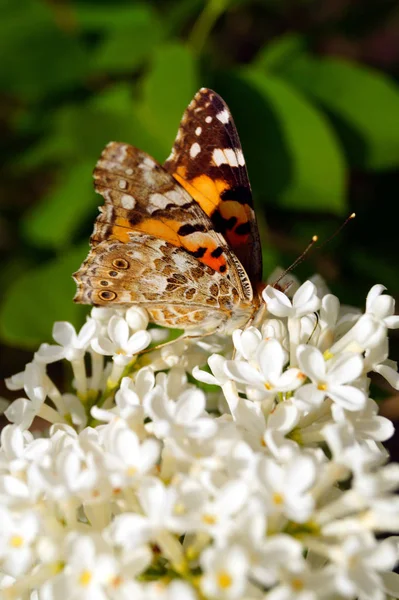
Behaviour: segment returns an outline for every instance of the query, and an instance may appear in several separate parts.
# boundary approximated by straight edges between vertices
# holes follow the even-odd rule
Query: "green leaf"
[[[57,26],[54,15],[46,3],[35,0],[23,0],[16,2],[5,2],[5,7],[2,12],[2,33],[0,41],[0,51],[3,58],[0,74],[0,88],[8,93],[13,93],[33,100],[37,100],[49,93],[69,88],[74,85],[82,82],[87,73],[87,55],[85,50],[78,39]]]
[[[78,328],[83,322],[88,309],[73,303],[73,298],[76,286],[72,279],[71,274],[78,269],[88,250],[88,245],[77,248],[59,258],[23,275],[8,288],[4,301],[0,309],[0,338],[9,345],[27,348],[34,348],[40,343],[51,339],[52,326],[55,321],[66,320]]]
[[[250,175],[256,195],[277,201],[279,205],[292,209],[300,210],[323,211],[338,214],[345,212],[345,164],[339,144],[327,119],[298,92],[288,84],[277,77],[257,70],[245,70],[239,75],[224,79],[226,86],[220,86],[233,112],[243,144]]]
[[[352,164],[359,167],[374,169],[386,169],[399,165],[399,87],[384,74],[367,67],[349,63],[339,59],[318,59],[308,56],[300,57],[284,69],[284,77],[321,105],[331,117]]]
[[[143,83],[143,95],[139,113],[148,130],[159,139],[163,152],[154,156],[159,160],[164,160],[169,153],[183,113],[198,88],[197,64],[190,50],[182,45],[175,43],[161,46],[156,50],[149,73]]]
[[[156,19],[154,14],[149,10],[143,10],[142,6],[139,10],[129,16],[126,20],[123,26],[119,26],[116,30],[111,32],[96,49],[92,62],[92,67],[95,72],[103,71],[107,72],[116,73],[130,72],[139,67],[146,58],[155,48],[161,38],[161,29],[160,24]]]
[[[79,161],[92,161],[92,170],[105,145],[110,141],[117,141],[126,142],[142,148],[148,152],[159,153],[161,145],[157,138],[156,133],[149,132],[146,124],[142,122],[132,96],[131,86],[127,84],[115,84],[82,105],[69,105],[60,109],[49,116],[49,133],[35,145],[24,153],[19,159],[17,166],[21,168],[29,168],[55,162],[74,165]]]
[[[256,58],[254,65],[261,70],[267,70],[271,72],[277,73],[300,54],[304,53],[305,43],[304,37],[296,33],[290,33],[277,38],[268,43],[259,53]]]
[[[74,4],[74,15],[80,27],[92,31],[98,30],[111,31],[125,28],[127,23],[129,24],[145,22],[152,17],[154,13],[151,8],[143,3],[124,3],[112,2],[112,6],[98,2],[87,3],[85,2],[78,2]]]
[[[74,234],[80,227],[88,215],[95,214],[98,201],[93,191],[92,178],[93,164],[85,162],[63,173],[54,189],[23,218],[23,231],[28,240],[39,247],[62,248],[69,245]]]

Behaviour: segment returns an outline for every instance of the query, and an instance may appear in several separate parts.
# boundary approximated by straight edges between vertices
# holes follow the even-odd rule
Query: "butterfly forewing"
[[[211,220],[216,231],[222,233],[242,264],[255,288],[261,279],[262,271],[261,249],[257,224],[253,206],[251,190],[239,137],[230,112],[226,104],[219,95],[204,87],[196,95],[184,113],[172,151],[164,166],[198,203]]]
[[[74,301],[99,305],[136,304],[144,306],[155,323],[171,327],[198,328],[208,331],[231,331],[246,324],[260,304],[259,295],[251,283],[257,283],[261,268],[258,232],[252,206],[250,188],[238,136],[226,105],[213,91],[202,90],[196,96],[184,116],[172,156],[163,167],[147,154],[127,144],[112,142],[106,146],[94,171],[95,188],[106,200],[95,223],[89,255],[74,277],[79,287]]]

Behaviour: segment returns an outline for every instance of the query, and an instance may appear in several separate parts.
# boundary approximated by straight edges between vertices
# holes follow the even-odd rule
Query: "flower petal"
[[[286,317],[291,315],[293,311],[291,302],[287,296],[282,292],[268,285],[262,293],[262,296],[267,306],[267,311],[279,317]]]
[[[260,343],[257,353],[258,364],[266,381],[277,378],[281,375],[284,364],[285,354],[281,345],[277,339],[271,339]]]
[[[264,389],[264,380],[262,374],[258,372],[255,368],[251,366],[247,363],[243,361],[235,361],[229,360],[225,362],[224,369],[225,373],[236,381],[252,386]]]
[[[356,380],[361,375],[363,368],[363,360],[359,354],[344,353],[338,357],[336,361],[332,363],[332,365],[328,372],[327,377],[328,382],[334,385],[341,385]]]
[[[366,301],[366,312],[371,312],[372,310],[372,306],[376,298],[380,296],[387,288],[381,284],[377,284],[372,287],[368,293]]]
[[[53,328],[52,334],[53,338],[56,342],[62,346],[74,346],[77,340],[77,337],[75,329],[71,323],[65,321],[61,322],[55,322]]]
[[[301,370],[315,383],[324,382],[326,377],[326,364],[323,355],[317,348],[306,345],[300,345],[297,350],[298,363]]]
[[[151,337],[150,333],[146,330],[139,330],[130,337],[125,347],[128,354],[133,355],[145,349],[151,342]]]
[[[127,344],[129,336],[129,327],[125,319],[115,315],[110,320],[108,324],[108,334],[111,340],[120,348],[124,349]]]
[[[335,402],[341,406],[345,409],[351,411],[357,411],[361,410],[365,407],[367,398],[365,394],[360,390],[352,386],[346,385],[338,385],[331,388],[329,386],[328,396]]]

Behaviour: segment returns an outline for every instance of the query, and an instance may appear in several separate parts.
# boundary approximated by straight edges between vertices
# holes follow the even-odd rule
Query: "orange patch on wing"
[[[128,219],[117,217],[113,226],[112,226],[110,238],[111,239],[117,240],[123,243],[127,243],[130,241],[129,232],[131,229],[130,223],[129,223]]]
[[[173,175],[176,180],[183,186],[190,195],[201,207],[204,212],[209,216],[211,215],[221,202],[220,194],[228,187],[226,182],[220,179],[214,180],[205,174],[203,174],[191,180],[185,179],[186,175],[186,167],[179,166],[177,170]]]
[[[206,248],[204,255],[197,260],[207,265],[216,271],[220,271],[221,266],[223,272],[227,272],[227,265],[225,256],[223,253],[219,256],[216,257],[212,256],[212,252],[218,247],[218,244],[208,233],[196,232],[182,239],[182,246],[191,252],[195,252],[200,248]]]
[[[136,224],[131,228],[132,230],[141,231],[148,234],[162,239],[176,246],[181,246],[181,238],[177,234],[178,229],[181,227],[181,223],[173,220],[168,220],[162,221],[158,219],[146,219]]]
[[[249,237],[249,233],[235,233],[238,226],[246,224],[250,221],[249,207],[236,201],[225,201],[220,204],[219,211],[224,219],[228,220],[233,217],[236,217],[237,221],[233,229],[226,231],[226,237],[231,245],[236,246],[246,244]]]
[[[118,217],[112,229],[110,238],[126,243],[130,242],[129,232],[140,231],[164,240],[178,247],[186,248],[187,251],[195,253],[200,248],[206,248],[206,251],[202,257],[198,257],[199,261],[218,272],[222,266],[222,272],[227,271],[227,267],[226,260],[223,254],[217,257],[212,257],[212,252],[218,247],[218,243],[213,239],[211,235],[203,232],[195,232],[186,236],[179,236],[177,232],[183,224],[181,222],[173,220],[162,220],[149,218],[135,224],[131,225],[128,219]]]

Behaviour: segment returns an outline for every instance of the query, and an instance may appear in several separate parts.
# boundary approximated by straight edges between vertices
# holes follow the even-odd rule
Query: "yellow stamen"
[[[24,542],[24,538],[22,536],[18,535],[15,535],[11,537],[8,544],[14,548],[18,548],[22,546]]]
[[[174,513],[178,515],[184,514],[186,512],[186,508],[184,504],[182,503],[177,503],[174,507]]]
[[[331,350],[327,350],[323,353],[323,357],[326,361],[329,360],[335,356],[329,351]]]
[[[134,476],[137,472],[137,468],[133,466],[130,466],[127,470],[127,475],[130,476]]]
[[[264,385],[264,387],[268,390],[270,390],[274,387],[268,382],[267,381]]]
[[[275,492],[273,495],[273,500],[274,504],[279,505],[283,504],[284,500],[284,498],[282,494]]]
[[[232,583],[232,578],[227,571],[221,571],[218,573],[217,580],[218,584],[221,589],[227,589],[231,587]]]
[[[78,580],[80,585],[84,587],[87,587],[90,583],[92,579],[92,573],[88,570],[84,570],[80,575],[79,580]]]
[[[302,579],[298,578],[295,578],[291,580],[291,587],[297,592],[301,591],[304,587],[304,583]]]
[[[323,383],[320,383],[317,387],[318,390],[322,391],[326,391],[327,389],[327,384]]]
[[[213,515],[209,514],[206,514],[202,515],[202,520],[205,524],[209,525],[213,525],[217,522],[217,518]]]

